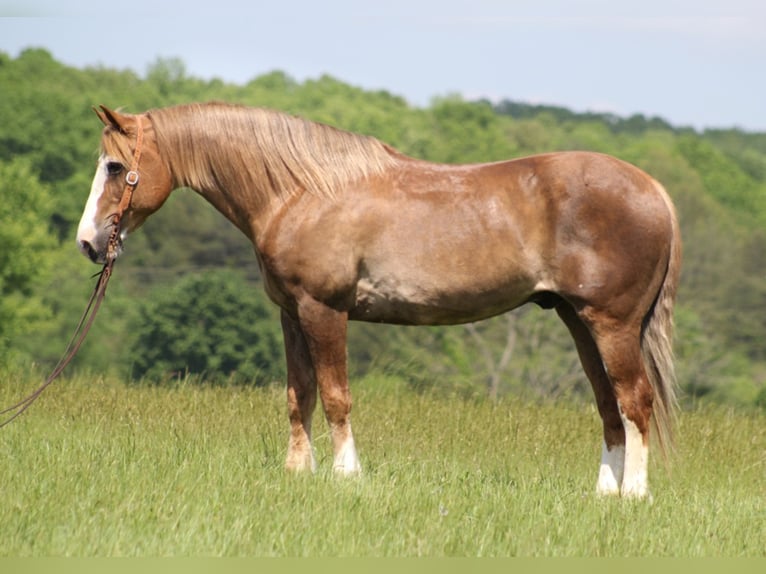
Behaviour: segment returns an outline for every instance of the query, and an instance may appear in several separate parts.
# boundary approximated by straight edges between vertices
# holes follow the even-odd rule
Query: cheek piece
[[[107,248],[107,259],[112,260],[116,258],[118,251],[118,243],[121,230],[121,221],[124,214],[130,205],[133,193],[139,182],[138,165],[141,157],[143,134],[143,127],[140,118],[137,118],[136,125],[136,144],[130,170],[126,173],[125,180],[125,185],[117,211],[112,217],[112,229]]]

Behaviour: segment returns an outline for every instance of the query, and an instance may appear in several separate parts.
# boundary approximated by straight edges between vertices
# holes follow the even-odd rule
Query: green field
[[[329,439],[320,413],[314,426],[319,472],[313,476],[287,476],[282,468],[288,430],[282,388],[210,387],[187,384],[175,388],[126,385],[114,380],[80,377],[57,382],[26,414],[0,432],[0,556],[701,556],[766,556],[766,416],[714,408],[681,413],[676,451],[667,467],[656,456],[649,467],[654,503],[601,499],[593,495],[600,448],[598,417],[591,404],[538,404],[508,399],[498,402],[416,393],[395,379],[370,378],[353,383],[355,432],[365,473],[361,478],[341,480],[332,477]],[[37,382],[5,374],[0,382],[0,405],[11,404]]]

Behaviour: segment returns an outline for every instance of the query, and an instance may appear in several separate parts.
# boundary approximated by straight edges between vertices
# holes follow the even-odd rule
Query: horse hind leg
[[[624,473],[620,492],[624,497],[643,498],[649,496],[648,483],[649,432],[653,403],[653,390],[645,373],[640,351],[626,350],[625,354],[612,361],[614,373],[609,371],[615,387],[620,416],[625,430],[625,454]],[[637,340],[635,346],[639,346]]]
[[[591,384],[603,426],[603,437],[601,459],[596,489],[598,495],[618,495],[623,481],[625,457],[625,431],[616,396],[603,362],[598,348],[589,330],[568,302],[562,301],[555,307],[559,315],[568,328],[574,340],[582,366]]]
[[[653,407],[654,392],[645,369],[640,344],[641,330],[640,325],[635,326],[615,324],[611,321],[605,321],[591,330],[596,333],[595,339],[616,400],[617,409],[624,431],[624,464],[620,492],[623,497],[644,498],[649,495],[648,482],[649,430]]]

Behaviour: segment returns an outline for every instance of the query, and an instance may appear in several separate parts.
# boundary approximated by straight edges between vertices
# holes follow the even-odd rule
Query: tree
[[[169,288],[159,288],[139,310],[137,323],[134,327],[135,339],[131,352],[134,376],[160,381],[192,374],[204,375],[208,380],[244,383],[266,383],[282,376],[284,363],[281,339],[276,315],[259,288],[248,283],[238,274],[228,271],[217,271],[208,273],[188,276]]]
[[[433,146],[428,159],[449,163],[483,162],[508,159],[514,155],[515,149],[503,129],[503,124],[488,103],[477,103],[465,102],[458,96],[436,99],[430,112],[433,123],[432,129],[437,137],[432,141]]]
[[[178,58],[158,58],[155,62],[148,67],[147,76],[147,81],[156,87],[161,95],[166,97],[186,79],[186,68],[184,62]]]
[[[492,347],[477,327],[475,323],[469,323],[464,326],[474,340],[477,347],[478,351],[484,360],[488,378],[488,395],[491,400],[497,400],[502,375],[512,357],[516,346],[516,342],[518,334],[516,327],[516,322],[517,316],[511,312],[504,315],[507,323],[505,346],[497,361],[492,354]]]
[[[45,274],[46,268],[50,262],[50,253],[56,247],[56,242],[49,229],[48,223],[51,213],[52,200],[46,187],[33,176],[29,162],[17,158],[9,163],[0,163],[0,361],[7,361],[12,340],[31,328],[32,322],[45,314],[38,299],[32,296],[34,286]]]

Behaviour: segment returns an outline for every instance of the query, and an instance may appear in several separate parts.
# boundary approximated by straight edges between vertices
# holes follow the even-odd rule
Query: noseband
[[[0,422],[0,427],[4,427],[23,413],[62,372],[75,356],[91,327],[105,295],[107,286],[118,252],[122,217],[130,205],[133,193],[139,182],[138,166],[140,161],[143,135],[143,129],[140,117],[136,117],[136,144],[130,169],[125,175],[125,186],[116,212],[112,216],[112,228],[107,247],[106,263],[98,274],[98,280],[84,312],[76,328],[62,357],[46,380],[33,392],[22,400],[0,412],[0,416],[8,415],[6,419]]]

